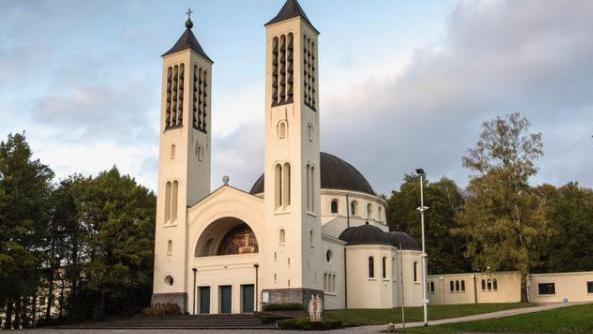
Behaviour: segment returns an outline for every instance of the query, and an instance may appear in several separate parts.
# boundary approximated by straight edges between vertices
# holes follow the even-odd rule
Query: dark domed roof
[[[386,233],[377,227],[367,223],[366,225],[362,225],[348,228],[342,232],[338,239],[348,242],[348,245],[392,245]]]
[[[386,233],[388,238],[393,246],[400,248],[401,244],[401,249],[406,250],[421,250],[416,240],[412,237],[406,233],[397,231],[395,231]]]
[[[357,169],[347,162],[333,155],[322,152],[320,154],[320,165],[321,189],[328,189],[345,190],[366,193],[372,195],[376,195],[369,183],[361,173]],[[264,175],[262,175],[255,183],[250,191],[251,194],[256,194],[263,193],[264,189]]]

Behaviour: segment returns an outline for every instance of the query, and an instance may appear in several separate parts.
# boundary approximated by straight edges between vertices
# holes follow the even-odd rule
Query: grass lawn
[[[339,321],[348,325],[382,325],[390,323],[401,323],[401,308],[393,309],[356,309],[328,310],[324,312],[324,320]],[[495,304],[478,304],[450,305],[429,305],[429,320],[436,320],[478,314],[499,311],[509,309],[529,306],[528,304],[520,303],[499,303]],[[405,312],[406,322],[422,321],[423,317],[423,312],[422,307],[406,307]]]
[[[484,320],[462,323],[442,325],[425,328],[409,328],[405,332],[414,333],[482,333],[486,332],[531,333],[593,333],[593,304],[573,306],[552,310],[498,319]]]

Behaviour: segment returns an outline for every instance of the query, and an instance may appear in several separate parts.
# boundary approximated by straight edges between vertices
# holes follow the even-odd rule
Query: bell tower
[[[187,209],[210,193],[211,161],[211,77],[213,61],[209,58],[192,32],[191,10],[188,9],[184,32],[171,49],[162,55],[163,61],[161,107],[159,133],[159,167],[157,191],[157,210],[155,240],[155,259],[152,303],[176,302],[183,311],[187,310],[187,289],[189,285],[185,281],[187,230]]]
[[[318,65],[317,49],[319,33],[309,20],[299,3],[295,0],[287,0],[278,14],[266,25],[265,134],[265,171],[264,194],[265,220],[269,227],[269,244],[278,245],[277,251],[267,255],[269,266],[265,273],[267,283],[263,299],[271,303],[308,303],[311,295],[318,294],[323,299],[321,271],[322,262],[320,208],[320,172]]]

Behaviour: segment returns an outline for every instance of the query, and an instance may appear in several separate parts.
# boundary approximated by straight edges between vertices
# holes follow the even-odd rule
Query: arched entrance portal
[[[260,246],[253,229],[243,220],[233,217],[226,217],[215,220],[206,227],[200,235],[196,244],[194,252],[195,257],[193,267],[197,276],[194,297],[196,310],[201,314],[214,313],[253,313],[256,309],[258,288],[257,275]]]
[[[217,220],[210,224],[204,231],[198,240],[195,250],[195,257],[218,256],[258,253],[259,249],[258,243],[255,234],[248,224],[241,220],[233,217],[225,217]]]

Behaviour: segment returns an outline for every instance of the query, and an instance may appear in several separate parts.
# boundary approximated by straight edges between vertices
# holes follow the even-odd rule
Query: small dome
[[[397,231],[394,231],[386,233],[389,240],[392,245],[400,249],[401,244],[401,249],[406,250],[421,250],[416,240],[411,236],[406,233]]]
[[[368,224],[348,228],[342,232],[338,239],[348,242],[348,245],[392,245],[386,233],[377,227]]]
[[[365,193],[375,196],[376,195],[369,183],[366,179],[357,169],[347,162],[333,155],[322,152],[320,154],[320,167],[321,189],[330,189],[351,191]],[[258,194],[264,192],[264,174],[255,182],[250,191],[251,194]]]

